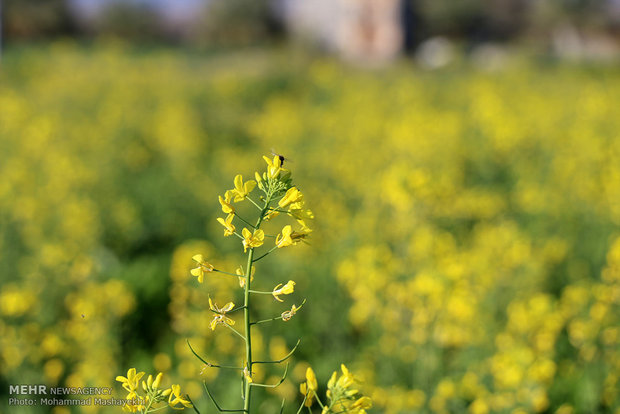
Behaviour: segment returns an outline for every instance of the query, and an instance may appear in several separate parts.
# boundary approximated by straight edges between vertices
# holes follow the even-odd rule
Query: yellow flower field
[[[214,333],[208,295],[243,304],[239,277],[213,278],[213,267],[235,269],[244,263],[234,236],[235,228],[221,211],[232,199],[216,199],[228,187],[240,201],[252,190],[247,185],[272,149],[284,155],[315,218],[309,241],[259,262],[257,274],[276,287],[256,317],[280,315],[284,297],[288,306],[307,300],[291,321],[265,327],[251,339],[258,359],[282,359],[300,337],[287,380],[278,388],[256,391],[257,412],[277,413],[285,397],[293,414],[303,399],[300,383],[324,397],[330,375],[343,364],[354,373],[376,413],[620,413],[620,108],[620,73],[619,69],[524,60],[491,74],[465,64],[429,73],[404,62],[384,70],[364,71],[327,59],[280,51],[253,51],[205,55],[171,50],[134,51],[118,43],[102,43],[88,49],[61,42],[46,46],[10,49],[3,58],[0,75],[0,392],[6,401],[10,384],[45,384],[49,387],[114,387],[117,398],[127,394],[114,379],[132,366],[140,372],[163,372],[167,383],[179,384],[203,412],[215,412],[201,385],[205,380],[226,406],[239,399],[238,375],[198,365],[186,341],[215,363],[242,363],[235,333],[220,326]],[[258,367],[251,380],[273,383],[281,376],[281,367]],[[274,241],[244,228],[242,245],[250,248]],[[121,412],[120,407],[58,407],[51,412]],[[276,238],[281,248],[300,241],[290,227]],[[282,209],[299,200],[293,190],[280,201]],[[38,406],[22,412],[49,412],[49,407]],[[358,409],[371,404],[362,396]]]

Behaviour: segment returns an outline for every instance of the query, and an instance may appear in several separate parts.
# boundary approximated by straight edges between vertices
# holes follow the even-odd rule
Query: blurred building
[[[317,40],[328,49],[336,52],[349,60],[368,63],[379,63],[391,60],[402,50],[403,42],[403,32],[401,14],[401,0],[284,0],[282,5],[287,26],[292,34],[310,39]]]

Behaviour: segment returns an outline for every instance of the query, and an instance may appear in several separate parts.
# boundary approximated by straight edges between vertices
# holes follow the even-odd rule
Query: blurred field
[[[525,61],[491,74],[463,64],[437,72],[418,71],[405,62],[381,71],[356,70],[331,61],[285,52],[264,51],[206,56],[159,50],[137,53],[113,43],[87,50],[59,42],[48,47],[13,49],[3,58],[0,74],[0,391],[15,383],[79,386],[114,386],[114,378],[133,366],[143,371],[162,370],[204,407],[201,380],[207,379],[228,406],[239,397],[238,378],[200,367],[186,348],[185,337],[214,361],[238,361],[240,345],[234,336],[210,331],[207,296],[237,298],[242,295],[234,280],[210,279],[200,287],[189,274],[192,254],[201,253],[224,268],[235,269],[242,260],[236,243],[221,237],[217,196],[232,186],[234,174],[248,176],[263,166],[262,156],[273,148],[294,160],[288,165],[317,218],[311,244],[261,261],[258,271],[268,286],[290,278],[297,282],[295,301],[309,301],[291,323],[267,327],[258,341],[259,353],[278,358],[302,337],[290,380],[265,399],[259,412],[278,412],[280,397],[300,401],[297,387],[310,363],[323,385],[342,361],[364,378],[363,388],[373,397],[377,413],[619,413],[620,339],[620,114],[620,70]],[[283,310],[267,299],[261,315],[269,318]],[[264,379],[281,374],[278,368],[256,374]]]

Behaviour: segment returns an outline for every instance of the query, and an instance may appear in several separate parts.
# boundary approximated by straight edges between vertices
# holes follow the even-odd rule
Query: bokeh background
[[[189,1],[2,0],[0,87],[0,412],[70,412],[69,408],[8,408],[8,384],[46,384],[50,386],[114,386],[118,397],[125,394],[113,380],[130,368],[167,374],[165,384],[179,383],[205,413],[216,410],[204,396],[201,383],[205,379],[228,408],[239,399],[238,377],[199,365],[186,346],[186,338],[211,361],[239,362],[242,346],[228,331],[210,332],[207,293],[222,302],[242,300],[237,281],[209,276],[202,286],[189,273],[192,254],[201,253],[220,268],[232,270],[244,262],[237,241],[222,238],[218,195],[231,188],[234,175],[252,176],[272,148],[293,160],[287,164],[316,217],[311,245],[285,249],[259,263],[256,283],[266,289],[292,278],[298,283],[291,300],[308,302],[290,323],[265,326],[256,342],[258,355],[280,358],[302,337],[288,380],[278,389],[260,393],[259,413],[277,412],[283,397],[289,402],[286,412],[295,412],[306,367],[313,366],[322,386],[342,362],[361,378],[360,387],[373,398],[375,413],[620,413],[620,299],[620,3],[616,0],[464,0],[323,0],[301,1],[231,0]],[[255,317],[270,317],[285,310],[271,299],[263,301]],[[281,366],[255,374],[268,382],[281,375]],[[117,412],[121,410],[92,407],[82,412]]]

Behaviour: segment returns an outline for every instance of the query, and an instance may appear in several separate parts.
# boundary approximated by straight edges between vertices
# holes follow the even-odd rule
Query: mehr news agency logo
[[[120,399],[111,397],[113,388],[111,387],[50,387],[40,384],[20,384],[16,385],[9,385],[9,393],[8,406],[123,406],[129,404],[140,404],[139,397],[134,400]]]

